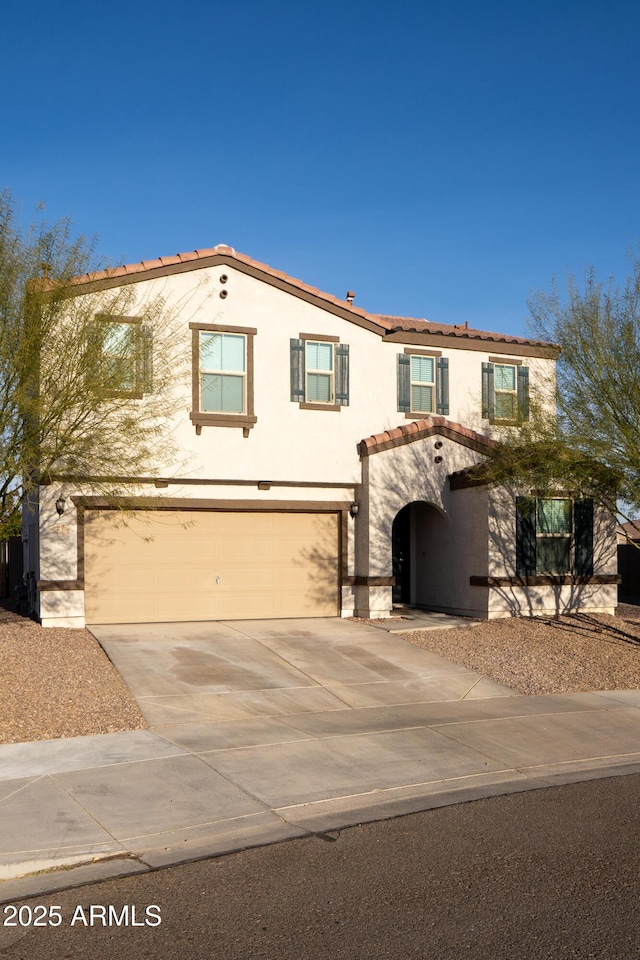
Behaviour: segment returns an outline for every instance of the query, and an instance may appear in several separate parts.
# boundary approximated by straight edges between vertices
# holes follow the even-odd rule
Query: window
[[[517,497],[516,502],[516,571],[518,576],[553,575],[574,574],[584,576],[593,576],[593,501],[588,499]]]
[[[252,328],[233,328],[210,324],[191,324],[193,361],[193,405],[191,419],[199,433],[203,425],[224,426],[242,426],[247,432],[256,421],[253,410],[253,340],[256,330]]]
[[[448,360],[436,352],[406,349],[404,353],[397,355],[398,410],[409,416],[421,415],[434,413],[445,416],[449,414]]]
[[[482,364],[482,416],[493,423],[516,424],[529,419],[529,374],[528,367],[523,366],[520,361],[503,362],[493,358],[488,362]]]
[[[291,396],[291,401],[299,403],[302,408],[339,411],[341,407],[349,404],[349,345],[340,343],[337,337],[306,334],[301,334],[299,338],[290,340]]]
[[[152,329],[136,318],[112,317],[97,315],[95,328],[96,336],[95,344],[98,354],[97,364],[99,388],[114,396],[120,395],[135,398],[139,398],[152,390]]]
[[[314,341],[305,341],[305,359],[306,383],[305,396],[309,403],[333,403],[335,395],[334,384],[334,344]]]
[[[200,331],[200,410],[208,412],[225,412],[241,414],[246,413],[246,335],[205,331]]]

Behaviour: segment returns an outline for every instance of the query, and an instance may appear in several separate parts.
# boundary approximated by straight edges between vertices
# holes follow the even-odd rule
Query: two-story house
[[[131,315],[120,318],[123,338],[136,320],[135,301],[160,295],[177,316],[177,334],[190,356],[190,368],[166,428],[180,452],[179,462],[163,462],[159,443],[159,471],[153,478],[135,478],[137,497],[125,524],[112,499],[96,496],[91,479],[56,479],[40,487],[25,516],[27,570],[37,585],[36,612],[44,626],[114,623],[329,616],[388,617],[395,602],[481,618],[579,609],[612,612],[616,603],[615,537],[612,522],[589,502],[561,495],[543,500],[533,493],[478,484],[469,470],[486,456],[502,430],[527,418],[530,390],[552,378],[557,348],[534,340],[419,320],[373,314],[354,305],[351,294],[343,301],[223,246],[127,266],[76,279],[76,293],[129,286],[135,294]],[[141,403],[152,388],[153,333],[145,341],[144,375],[136,383]]]

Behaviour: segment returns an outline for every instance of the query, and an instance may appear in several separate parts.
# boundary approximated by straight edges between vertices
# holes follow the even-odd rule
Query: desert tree
[[[640,257],[632,257],[630,274],[621,286],[612,279],[601,281],[593,268],[587,270],[582,283],[570,276],[563,291],[554,281],[549,292],[539,292],[529,300],[530,328],[534,336],[560,346],[554,390],[555,403],[533,406],[530,420],[505,434],[502,445],[484,468],[487,479],[548,491],[562,489],[575,496],[590,496],[616,516],[640,514]]]
[[[136,284],[107,288],[91,282],[91,272],[105,265],[96,263],[93,244],[82,236],[74,237],[66,219],[48,225],[42,219],[23,228],[12,196],[6,191],[0,193],[0,538],[18,529],[21,504],[38,483],[91,481],[94,491],[112,491],[115,480],[151,477],[170,464],[174,453],[166,423],[176,403],[176,386],[185,358],[175,331],[175,312],[168,309],[161,296],[140,297]]]

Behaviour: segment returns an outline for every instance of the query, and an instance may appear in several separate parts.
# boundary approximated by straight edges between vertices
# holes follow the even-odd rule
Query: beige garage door
[[[337,513],[295,513],[168,511],[142,511],[134,515],[121,515],[117,511],[87,510],[85,514],[85,610],[87,623],[165,622],[222,619],[334,616],[338,614],[338,582],[339,529]]]

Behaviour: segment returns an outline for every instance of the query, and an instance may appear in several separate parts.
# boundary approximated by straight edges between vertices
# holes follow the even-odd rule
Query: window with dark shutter
[[[594,515],[592,499],[573,500],[561,497],[543,498],[523,496],[516,498],[516,576],[524,576],[573,574],[579,576],[593,576],[593,529]]]
[[[436,386],[437,414],[443,416],[449,416],[449,358],[441,357],[437,359],[436,370]]]
[[[536,574],[536,499],[532,497],[516,497],[516,576],[528,576]]]
[[[410,394],[410,357],[406,354],[399,354],[397,358],[397,377],[398,411],[408,413],[411,409]]]
[[[584,576],[593,576],[593,530],[594,520],[593,501],[589,499],[575,500],[574,509],[575,564],[576,575]]]
[[[301,334],[299,338],[290,340],[290,400],[301,404],[304,409],[339,411],[341,407],[349,405],[349,345],[340,343],[337,337],[325,335]]]
[[[496,424],[514,425],[529,419],[529,370],[518,361],[501,363],[492,361],[482,363],[482,417]]]
[[[344,406],[349,405],[349,344],[338,343],[335,347],[336,385],[335,399],[337,404]]]
[[[398,411],[404,413],[408,417],[419,417],[436,413],[443,416],[449,416],[449,361],[436,352],[406,349],[404,353],[397,355],[397,395]]]
[[[303,402],[305,398],[305,352],[304,341],[300,339],[290,339],[290,371],[291,393],[291,400],[295,402]]]

